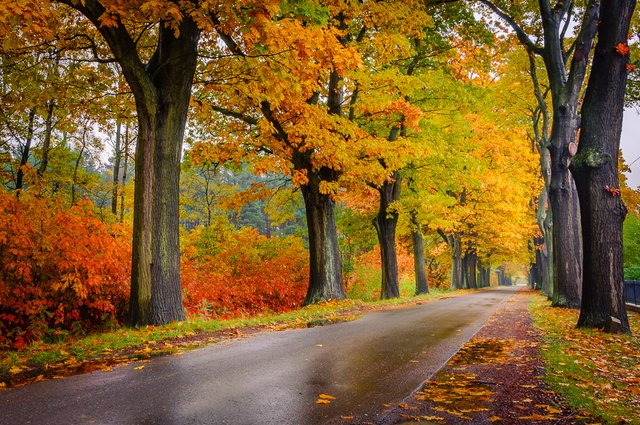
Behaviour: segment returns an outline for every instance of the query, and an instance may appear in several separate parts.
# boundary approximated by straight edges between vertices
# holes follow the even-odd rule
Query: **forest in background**
[[[551,132],[543,122],[554,118],[544,107],[552,96],[542,60],[534,58],[491,10],[466,2],[344,2],[320,1],[221,2],[207,9],[197,2],[89,0],[85,2],[37,2],[37,10],[18,2],[5,2],[8,19],[1,20],[0,141],[0,347],[18,349],[35,340],[65,337],[131,321],[130,283],[144,280],[132,266],[146,248],[133,248],[149,235],[153,262],[162,258],[179,240],[179,252],[166,263],[179,259],[178,287],[188,315],[221,318],[290,310],[306,303],[348,296],[367,300],[423,293],[430,288],[476,288],[528,278],[531,269],[539,287],[544,279],[532,264],[548,253],[544,220],[550,203],[545,199],[540,147]],[[625,230],[625,271],[630,279],[640,275],[640,241],[637,190],[626,187],[623,175],[618,189],[629,208]],[[134,60],[144,64],[160,100],[155,106],[146,105],[146,80],[136,83]],[[192,65],[182,61],[190,47],[172,45],[188,37],[200,40]],[[154,122],[153,113],[168,127],[184,125],[184,143]],[[142,222],[168,206],[156,229]],[[164,218],[175,225],[175,241],[165,241]],[[171,108],[183,102],[184,122],[170,120],[183,112]],[[170,183],[180,203],[172,207]],[[178,81],[191,65],[192,79]],[[130,42],[135,52],[119,51]],[[526,31],[540,31],[533,20]],[[510,11],[526,17],[527,8]],[[148,155],[158,156],[149,169]],[[163,145],[149,155],[145,148]],[[147,184],[155,190],[140,196]],[[176,164],[162,164],[170,156]]]

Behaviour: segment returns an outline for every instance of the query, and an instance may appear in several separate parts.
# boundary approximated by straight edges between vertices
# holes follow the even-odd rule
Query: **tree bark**
[[[338,239],[334,213],[334,203],[330,195],[321,193],[320,188],[321,176],[312,170],[308,172],[309,183],[300,187],[304,198],[309,238],[310,272],[310,279],[307,294],[305,298],[304,305],[315,303],[323,300],[338,299],[345,299],[346,295],[342,280],[342,268],[338,245]]]
[[[414,266],[416,285],[415,295],[417,295],[429,293],[428,280],[424,252],[423,237],[421,231],[419,222],[415,211],[411,213],[413,250],[414,260]]]
[[[399,290],[398,267],[397,254],[395,242],[396,234],[396,228],[399,214],[394,210],[390,210],[389,206],[400,198],[401,177],[398,172],[394,172],[389,180],[384,183],[378,189],[379,195],[379,210],[377,215],[373,221],[377,234],[381,252],[382,277],[381,290],[381,299],[395,298],[400,296]]]
[[[185,17],[180,26],[180,38],[175,38],[172,31],[161,25],[159,47],[147,66],[147,71],[154,88],[155,96],[150,99],[143,95],[136,98],[139,129],[135,165],[136,171],[134,205],[133,264],[129,319],[129,325],[161,324],[176,320],[184,320],[180,282],[179,219],[179,184],[181,151],[197,57],[197,45],[200,31],[190,18]]]
[[[580,232],[580,220],[578,196],[574,181],[568,171],[567,165],[563,165],[562,169],[552,174],[552,182],[550,188],[550,200],[554,218],[552,239],[553,243],[553,273],[555,277],[553,281],[552,300],[554,306],[576,308],[580,305],[583,272],[582,267],[582,254]]]
[[[602,328],[612,332],[630,332],[624,299],[623,284],[622,226],[627,211],[619,192],[618,167],[618,155],[623,116],[627,71],[626,67],[629,62],[628,53],[615,51],[617,46],[626,46],[630,20],[635,6],[635,0],[602,0],[601,17],[598,30],[598,44],[595,50],[592,68],[583,105],[579,148],[572,169],[579,191],[583,234],[585,279],[583,297],[578,326]]]

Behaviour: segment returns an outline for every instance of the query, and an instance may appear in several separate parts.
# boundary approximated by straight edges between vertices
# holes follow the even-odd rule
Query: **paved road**
[[[315,328],[261,333],[246,339],[223,342],[177,356],[160,357],[145,365],[143,370],[134,370],[135,364],[118,367],[109,372],[97,372],[38,383],[0,393],[0,424],[244,424],[251,425],[274,424],[295,424],[310,425],[339,422],[341,416],[354,416],[362,421],[370,420],[383,409],[383,404],[401,401],[439,369],[462,344],[475,334],[495,308],[515,293],[516,289],[500,288],[406,308],[371,313],[356,321]],[[337,398],[328,405],[319,405],[314,402],[322,392]]]

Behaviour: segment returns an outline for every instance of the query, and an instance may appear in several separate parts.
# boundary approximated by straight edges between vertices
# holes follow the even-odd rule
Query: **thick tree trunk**
[[[342,281],[342,268],[338,245],[338,239],[334,213],[334,202],[329,195],[320,192],[321,177],[311,170],[308,174],[309,183],[301,187],[305,204],[309,239],[310,271],[310,278],[308,290],[304,303],[306,305],[325,300],[347,298]]]
[[[579,189],[583,235],[585,276],[581,309],[578,326],[603,328],[611,332],[630,332],[623,291],[623,253],[622,237],[623,223],[627,210],[620,196],[618,174],[618,153],[622,124],[627,73],[626,66],[629,62],[628,55],[615,50],[621,44],[626,46],[630,20],[635,6],[635,0],[602,0],[601,17],[593,63],[582,111],[582,121],[579,148],[572,169]]]
[[[159,47],[146,69],[153,85],[152,97],[141,95],[136,96],[139,129],[136,149],[132,281],[128,323],[132,326],[167,323],[176,320],[184,320],[180,282],[179,219],[179,183],[181,151],[197,54],[199,31],[195,23],[188,18],[184,18],[180,27],[180,37],[176,39],[172,30],[161,26]]]
[[[157,39],[155,49],[148,63],[143,62],[136,41],[116,15],[116,25],[103,25],[101,18],[107,11],[99,0],[74,1],[70,0],[56,0],[77,10],[89,19],[104,38],[119,65],[135,99],[139,129],[136,149],[132,273],[128,325],[135,326],[164,323],[184,319],[180,281],[179,223],[178,218],[180,158],[193,78],[195,73],[200,30],[185,9],[177,31],[160,21],[157,27]]]
[[[27,136],[25,141],[25,145],[21,153],[21,157],[18,169],[16,181],[15,190],[22,190],[24,185],[23,181],[24,179],[24,173],[23,168],[27,163],[29,159],[31,146],[34,134],[34,130],[35,108],[32,108],[29,112],[28,119]]]
[[[416,213],[412,212],[411,216],[412,228],[413,256],[414,254],[414,266],[416,285],[415,295],[424,294],[429,293],[428,280],[424,252],[423,237],[421,231],[419,222]]]
[[[116,126],[116,132],[114,154],[113,179],[112,180],[113,184],[112,191],[112,199],[111,208],[113,215],[117,215],[118,211],[118,201],[120,186],[120,179],[121,169],[120,164],[122,155],[121,142],[121,123],[118,119]]]
[[[551,159],[552,163],[549,193],[550,204],[553,216],[552,240],[553,246],[553,272],[554,276],[552,298],[554,306],[569,307],[578,307],[580,303],[582,280],[582,257],[580,235],[580,221],[578,197],[574,182],[568,168],[570,157],[567,147],[569,143],[574,141],[577,133],[578,119],[574,105],[566,104],[554,110],[554,119],[552,133]]]
[[[395,242],[396,228],[398,220],[398,214],[395,210],[390,212],[390,206],[393,202],[398,200],[400,195],[401,179],[399,173],[395,172],[392,176],[393,181],[386,181],[378,190],[380,197],[379,210],[377,216],[374,218],[373,223],[377,233],[381,254],[382,275],[381,290],[381,299],[395,298],[400,296],[399,290],[398,267],[397,255]]]

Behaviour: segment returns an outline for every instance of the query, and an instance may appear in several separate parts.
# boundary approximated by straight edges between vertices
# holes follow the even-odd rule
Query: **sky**
[[[625,110],[623,122],[623,127],[621,139],[621,147],[625,163],[630,164],[631,172],[627,173],[629,187],[636,189],[640,184],[640,110],[629,108]],[[632,164],[633,160],[637,162]]]

